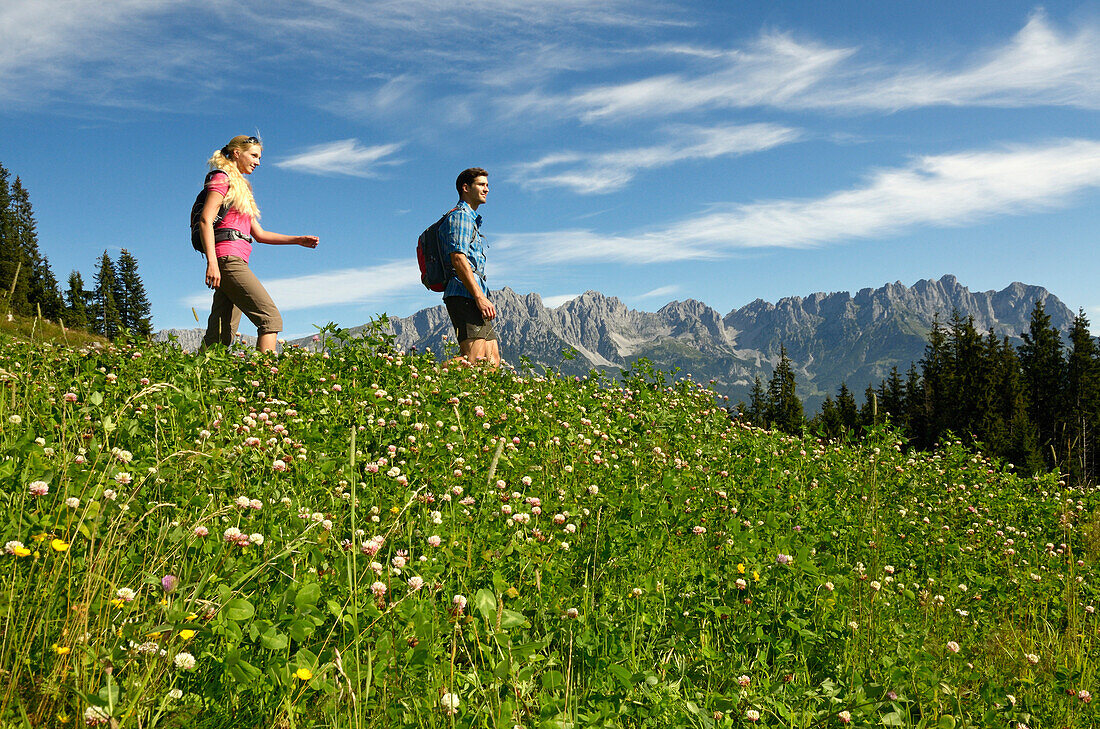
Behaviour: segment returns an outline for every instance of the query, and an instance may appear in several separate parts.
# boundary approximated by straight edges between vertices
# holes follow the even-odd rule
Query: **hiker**
[[[275,350],[277,335],[283,328],[281,316],[270,296],[248,266],[253,240],[269,245],[298,245],[309,248],[317,248],[317,236],[293,236],[265,231],[259,224],[260,214],[254,199],[251,186],[244,176],[252,174],[260,163],[262,143],[256,136],[238,135],[208,160],[211,170],[204,183],[205,197],[197,223],[199,242],[207,260],[205,283],[215,291],[202,348],[217,344],[232,345],[242,311],[257,328],[257,349],[262,352]]]
[[[486,201],[488,189],[487,171],[476,167],[467,169],[460,173],[456,181],[460,202],[440,223],[438,233],[444,259],[448,261],[453,274],[447,282],[443,298],[455,330],[461,353],[468,363],[473,364],[481,360],[496,368],[500,363],[498,338],[492,322],[496,317],[496,310],[488,295],[485,277],[485,245],[480,230],[482,218],[476,211]]]

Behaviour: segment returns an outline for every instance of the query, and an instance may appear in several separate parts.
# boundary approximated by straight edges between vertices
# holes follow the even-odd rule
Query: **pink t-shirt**
[[[218,258],[231,255],[239,257],[247,263],[252,249],[252,244],[247,240],[232,239],[215,243],[215,254]],[[226,212],[217,229],[223,229],[227,228],[236,230],[246,237],[251,237],[251,216],[234,208],[229,208]],[[226,195],[229,188],[229,179],[227,174],[220,173],[212,176],[206,186],[207,190]]]

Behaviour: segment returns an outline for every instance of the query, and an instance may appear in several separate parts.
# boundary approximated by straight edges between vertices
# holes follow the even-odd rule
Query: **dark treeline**
[[[843,384],[835,397],[827,397],[819,413],[806,423],[795,395],[793,371],[784,349],[766,391],[759,378],[744,414],[752,422],[796,433],[806,426],[828,438],[859,434],[864,428],[889,421],[902,431],[914,448],[928,449],[950,434],[1014,464],[1020,471],[1031,473],[1057,467],[1077,482],[1095,482],[1100,459],[1095,442],[1100,433],[1100,352],[1083,311],[1075,317],[1067,342],[1052,324],[1041,303],[1037,301],[1019,347],[990,331],[983,334],[974,329],[973,320],[954,313],[946,326],[936,318],[922,359],[902,375],[896,367],[877,387],[868,386],[859,405],[855,395]]]
[[[76,270],[70,273],[66,290],[63,295],[47,258],[39,251],[37,225],[28,193],[18,175],[11,181],[11,173],[0,163],[0,294],[5,314],[42,317],[74,328],[85,329],[114,340],[124,328],[137,336],[151,335],[151,308],[138,272],[138,262],[126,249],[122,249],[117,261],[112,261],[106,250],[97,262],[93,289],[86,289],[84,277]]]

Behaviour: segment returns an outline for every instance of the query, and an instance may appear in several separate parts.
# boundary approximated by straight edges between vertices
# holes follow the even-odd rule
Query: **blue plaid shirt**
[[[485,278],[485,243],[480,231],[482,216],[476,214],[469,204],[462,201],[445,218],[438,231],[447,269],[451,276],[446,285],[443,297],[458,296],[474,298],[454,272],[451,263],[451,254],[456,253],[464,254],[479,281],[483,294],[488,294]]]

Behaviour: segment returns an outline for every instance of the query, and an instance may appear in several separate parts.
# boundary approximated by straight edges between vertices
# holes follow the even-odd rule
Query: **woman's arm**
[[[200,235],[207,261],[207,267],[205,279],[206,284],[209,288],[216,289],[220,286],[220,273],[215,254],[215,238],[213,226],[225,196],[221,193],[213,190],[209,190],[200,217]]]
[[[293,236],[265,231],[261,226],[258,221],[253,220],[251,227],[252,237],[258,242],[271,245],[298,245],[309,248],[316,248],[319,240],[317,236]]]

